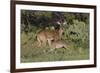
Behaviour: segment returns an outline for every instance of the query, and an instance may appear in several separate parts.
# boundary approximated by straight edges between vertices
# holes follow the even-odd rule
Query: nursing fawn
[[[53,41],[51,45],[50,52],[53,52],[55,49],[60,48],[68,49],[68,43],[64,40],[56,40],[58,41]],[[55,50],[55,52],[56,52],[56,51]]]

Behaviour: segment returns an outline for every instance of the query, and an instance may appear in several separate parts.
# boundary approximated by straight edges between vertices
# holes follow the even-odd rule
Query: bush
[[[67,39],[71,40],[76,43],[80,46],[87,48],[88,48],[89,40],[89,32],[88,34],[89,31],[88,24],[85,24],[84,22],[76,20],[73,20],[73,24],[72,25],[68,25],[70,26],[66,29],[66,27],[65,26],[65,30],[64,34],[65,32],[64,38]]]

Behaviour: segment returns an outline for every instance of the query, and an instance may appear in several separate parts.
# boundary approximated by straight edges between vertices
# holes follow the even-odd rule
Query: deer
[[[64,31],[63,28],[60,27],[59,29],[50,30],[48,29],[41,31],[37,34],[37,40],[39,44],[39,46],[43,46],[41,45],[46,46],[46,44],[47,42],[50,47],[53,40],[54,41],[61,40],[62,39],[62,35]]]
[[[52,41],[52,43],[50,47],[51,47],[50,50],[50,52],[54,51],[56,49],[61,48],[68,49],[68,43],[64,40],[58,40],[56,41]],[[56,54],[56,51],[55,52]]]
[[[71,54],[72,52],[71,48],[72,49],[74,47],[72,42],[68,40],[60,39],[62,40],[52,41],[50,48],[51,49],[47,51],[51,53],[54,52],[56,55],[57,51],[56,49],[62,49],[63,54],[65,50],[66,52],[67,50],[67,54]]]
[[[50,20],[50,23],[53,24],[54,27],[55,27],[55,29],[54,30],[51,30],[51,29],[45,29],[37,33],[37,40],[39,44],[37,45],[42,46],[43,45],[43,46],[46,46],[47,43],[49,46],[51,46],[51,43],[52,41],[56,41],[62,39],[62,34],[64,33],[64,30],[63,30],[62,26],[64,26],[66,24],[67,25],[67,23],[66,20],[64,18],[63,14],[59,13],[59,12],[52,13],[53,19]],[[46,23],[46,25],[50,25]],[[46,21],[43,21],[46,22]],[[49,21],[48,21],[49,22]],[[52,25],[51,25],[52,26]],[[48,27],[48,26],[47,26]],[[59,27],[60,27],[60,28]],[[57,29],[56,28],[57,28]],[[58,29],[59,28],[59,29]]]

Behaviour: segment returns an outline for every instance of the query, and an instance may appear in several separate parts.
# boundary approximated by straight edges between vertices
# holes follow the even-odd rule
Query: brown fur
[[[63,29],[61,28],[58,30],[51,30],[47,29],[42,31],[37,34],[37,41],[39,42],[39,46],[44,45],[42,46],[46,46],[47,41],[48,43],[48,45],[51,46],[51,42],[54,41],[60,40],[62,37]]]

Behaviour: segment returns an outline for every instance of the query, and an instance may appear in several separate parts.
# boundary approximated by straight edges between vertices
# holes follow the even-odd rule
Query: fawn
[[[63,48],[68,49],[68,43],[64,40],[56,40],[58,41],[54,41],[52,42],[50,51],[52,51],[58,48]]]

